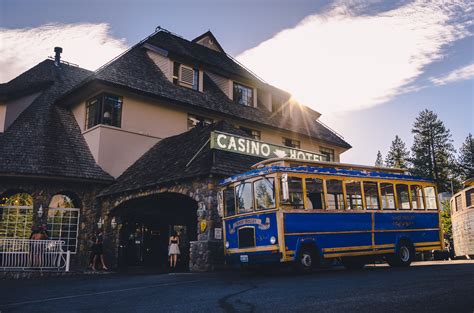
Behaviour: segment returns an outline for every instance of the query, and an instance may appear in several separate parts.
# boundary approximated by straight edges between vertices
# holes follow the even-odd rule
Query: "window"
[[[429,187],[425,187],[424,190],[425,197],[426,203],[426,208],[430,210],[436,210],[437,208],[437,203],[435,189],[435,188],[431,186]]]
[[[411,185],[410,188],[411,195],[412,201],[412,208],[415,209],[424,209],[423,197],[422,188],[419,186],[415,185]]]
[[[267,209],[275,207],[274,178],[264,178],[254,182],[254,190],[256,202],[256,209],[259,210]]]
[[[234,188],[232,187],[225,189],[223,193],[224,200],[225,216],[230,216],[235,215],[235,199]]]
[[[398,203],[398,207],[402,209],[410,209],[410,202],[408,189],[408,185],[402,184],[396,184],[396,188]]]
[[[466,198],[466,207],[469,207],[473,205],[474,203],[474,188],[472,189],[467,190],[465,194]]]
[[[75,254],[77,250],[77,236],[78,232],[80,211],[73,202],[72,199],[65,195],[56,195],[51,199],[48,211],[47,226],[50,240],[61,240],[65,243],[63,247],[64,252],[68,250]]]
[[[327,193],[327,203],[328,209],[333,210],[344,210],[345,208],[344,198],[343,194],[343,190],[342,181],[338,180],[328,180],[326,181]]]
[[[253,89],[249,87],[234,82],[233,87],[233,101],[241,105],[249,106],[253,106]]]
[[[100,94],[100,95],[88,101],[86,109],[86,115],[87,129],[88,129],[100,124],[109,125],[117,127],[121,127],[122,101],[122,97],[108,94]]]
[[[332,149],[321,147],[320,148],[320,154],[324,155],[326,161],[330,161],[331,162],[335,160],[334,157],[334,150]]]
[[[298,208],[303,207],[304,203],[303,202],[303,192],[302,179],[298,177],[290,176],[288,178],[288,183],[289,199],[288,203],[292,205],[296,208]]]
[[[366,206],[367,209],[373,209],[377,210],[380,209],[380,205],[378,195],[378,187],[376,182],[368,182],[364,181],[363,183],[364,191]]]
[[[382,208],[385,209],[394,209],[396,208],[395,201],[393,184],[387,183],[381,183],[380,186],[382,201]]]
[[[363,209],[362,202],[361,184],[357,181],[347,181],[345,182],[346,186],[346,195],[348,207],[348,209],[353,210]]]
[[[212,119],[196,115],[190,114],[188,114],[187,122],[188,130],[189,130],[197,126],[198,125],[207,126],[213,123],[213,121]]]
[[[253,202],[252,183],[242,183],[236,187],[236,195],[237,201],[238,213],[245,213],[253,211],[254,207]]]
[[[459,195],[455,197],[455,211],[461,211],[462,209],[462,199],[461,195]]]
[[[295,140],[288,138],[283,137],[283,138],[282,142],[284,146],[292,148],[300,149],[300,141],[296,140]]]
[[[20,238],[25,239],[29,238],[33,224],[33,199],[28,193],[17,193],[10,196],[1,197],[0,206],[0,238],[7,239]]]
[[[179,63],[174,61],[173,66],[173,83],[177,85],[183,86],[195,90],[199,90],[199,70]]]
[[[306,188],[306,209],[325,209],[324,199],[323,184],[323,179],[313,178],[305,178]]]
[[[245,132],[252,138],[256,140],[261,140],[261,132],[257,130],[255,130],[248,128],[240,126],[242,127],[238,127]]]

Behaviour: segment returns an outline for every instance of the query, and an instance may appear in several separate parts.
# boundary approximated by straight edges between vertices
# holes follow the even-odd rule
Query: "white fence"
[[[0,270],[46,270],[69,271],[70,255],[70,251],[64,251],[63,249],[64,241],[58,240],[41,240],[19,239],[0,239]]]

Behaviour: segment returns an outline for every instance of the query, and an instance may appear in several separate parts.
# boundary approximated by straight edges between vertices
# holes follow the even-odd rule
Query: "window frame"
[[[245,214],[255,212],[255,201],[253,187],[253,183],[254,182],[250,181],[245,180],[247,181],[242,181],[238,184],[235,185],[235,191],[236,211],[237,211],[236,215]],[[252,195],[251,203],[252,205],[251,210],[243,212],[241,212],[241,211],[238,199],[238,190],[237,190],[240,186],[248,184],[249,184],[251,189],[250,191],[251,197]]]
[[[405,183],[401,183],[399,184],[398,183],[394,184],[395,188],[394,187],[396,194],[397,192],[397,209],[402,210],[412,210],[411,196],[410,193],[410,184]],[[402,205],[401,200],[398,193],[398,186],[406,186],[407,190],[408,200],[408,208],[403,208]]]
[[[264,176],[262,177],[252,181],[253,194],[254,204],[254,211],[262,211],[269,210],[277,208],[276,189],[276,181],[274,177],[268,177]],[[268,208],[260,209],[259,208],[257,204],[257,200],[255,184],[261,181],[269,181],[272,180],[273,186],[273,206]]]
[[[397,196],[395,188],[395,183],[387,181],[379,181],[378,186],[380,192],[381,202],[381,209],[382,211],[386,210],[391,211],[397,210],[397,202],[398,204]],[[385,208],[384,205],[384,197],[382,194],[382,184],[390,184],[392,187],[392,191],[394,203],[394,207],[392,208]],[[386,201],[387,203],[390,201]]]
[[[333,177],[335,178],[325,178],[324,180],[325,192],[326,206],[326,210],[333,211],[346,211],[347,209],[346,193],[344,179],[337,176]],[[342,203],[338,200],[336,195],[335,202],[336,204],[334,209],[329,207],[329,201],[328,196],[329,194],[327,190],[327,182],[332,180],[341,182],[341,187],[343,199]],[[341,203],[345,204],[343,208],[339,208],[339,206],[340,202]]]
[[[301,141],[296,139],[294,139],[287,137],[282,137],[282,142],[283,146],[294,149],[301,149]],[[290,141],[292,143],[289,145],[287,145],[286,141]]]
[[[79,208],[53,208],[49,207],[47,217],[47,228],[49,232],[49,239],[54,240],[59,240],[64,241],[64,247],[66,248],[72,246],[68,244],[72,238],[74,244],[74,251],[70,251],[71,254],[77,254],[78,246],[78,240],[80,228],[80,216],[81,216]],[[67,223],[67,224],[63,222],[64,217],[64,213],[68,211],[73,212],[77,212],[77,219],[76,224]],[[67,232],[68,236],[66,237],[61,236],[57,237],[53,235],[54,228],[53,225],[59,225],[60,234],[62,233],[62,225],[69,225]],[[50,217],[54,220],[55,216],[50,216],[51,213],[57,211],[61,212],[61,223],[50,222]],[[75,238],[70,237],[71,229],[71,225],[75,225],[76,229],[75,234],[76,232]],[[51,229],[50,227],[51,224]]]
[[[111,127],[122,128],[123,110],[124,103],[123,96],[118,95],[110,92],[105,91],[99,93],[92,97],[87,100],[85,104],[85,121],[84,130],[88,130],[100,125],[110,126]],[[113,122],[113,116],[114,118],[113,110],[111,113],[111,123],[109,124],[104,123],[104,117],[105,99],[107,96],[114,97],[118,99],[120,103],[120,109],[118,114],[116,123]],[[93,125],[89,126],[89,121],[90,115],[89,108],[93,107],[92,102],[97,99],[97,103],[99,110],[95,110],[97,115],[97,111],[100,111],[98,117],[96,117]]]
[[[327,148],[329,147],[319,146],[319,153],[326,156],[325,152],[329,154],[329,159],[326,161],[330,162],[334,162],[335,160],[335,149]]]
[[[233,102],[239,105],[249,106],[250,107],[254,107],[255,98],[254,89],[254,88],[247,85],[243,84],[239,82],[233,81],[232,90],[232,98]],[[251,93],[250,99],[250,103],[247,104],[239,102],[237,97],[236,96],[236,88],[239,87],[239,86],[250,91]],[[247,99],[248,99],[247,95],[246,98]]]

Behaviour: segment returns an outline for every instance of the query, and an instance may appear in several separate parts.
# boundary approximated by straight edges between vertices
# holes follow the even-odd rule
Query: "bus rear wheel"
[[[314,253],[314,249],[308,248],[303,248],[298,254],[298,255],[295,261],[295,267],[298,272],[304,273],[308,272],[312,270],[316,263],[316,254]]]
[[[406,267],[410,265],[414,258],[415,254],[415,250],[412,244],[409,242],[405,240],[406,241],[401,241],[397,246],[396,253],[388,256],[387,258],[387,262],[390,266],[397,267]]]

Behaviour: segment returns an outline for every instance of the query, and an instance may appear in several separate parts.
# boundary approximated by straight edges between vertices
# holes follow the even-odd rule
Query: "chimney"
[[[55,56],[55,65],[58,67],[60,67],[60,60],[61,58],[60,54],[62,53],[63,49],[60,47],[56,47],[54,48]]]

